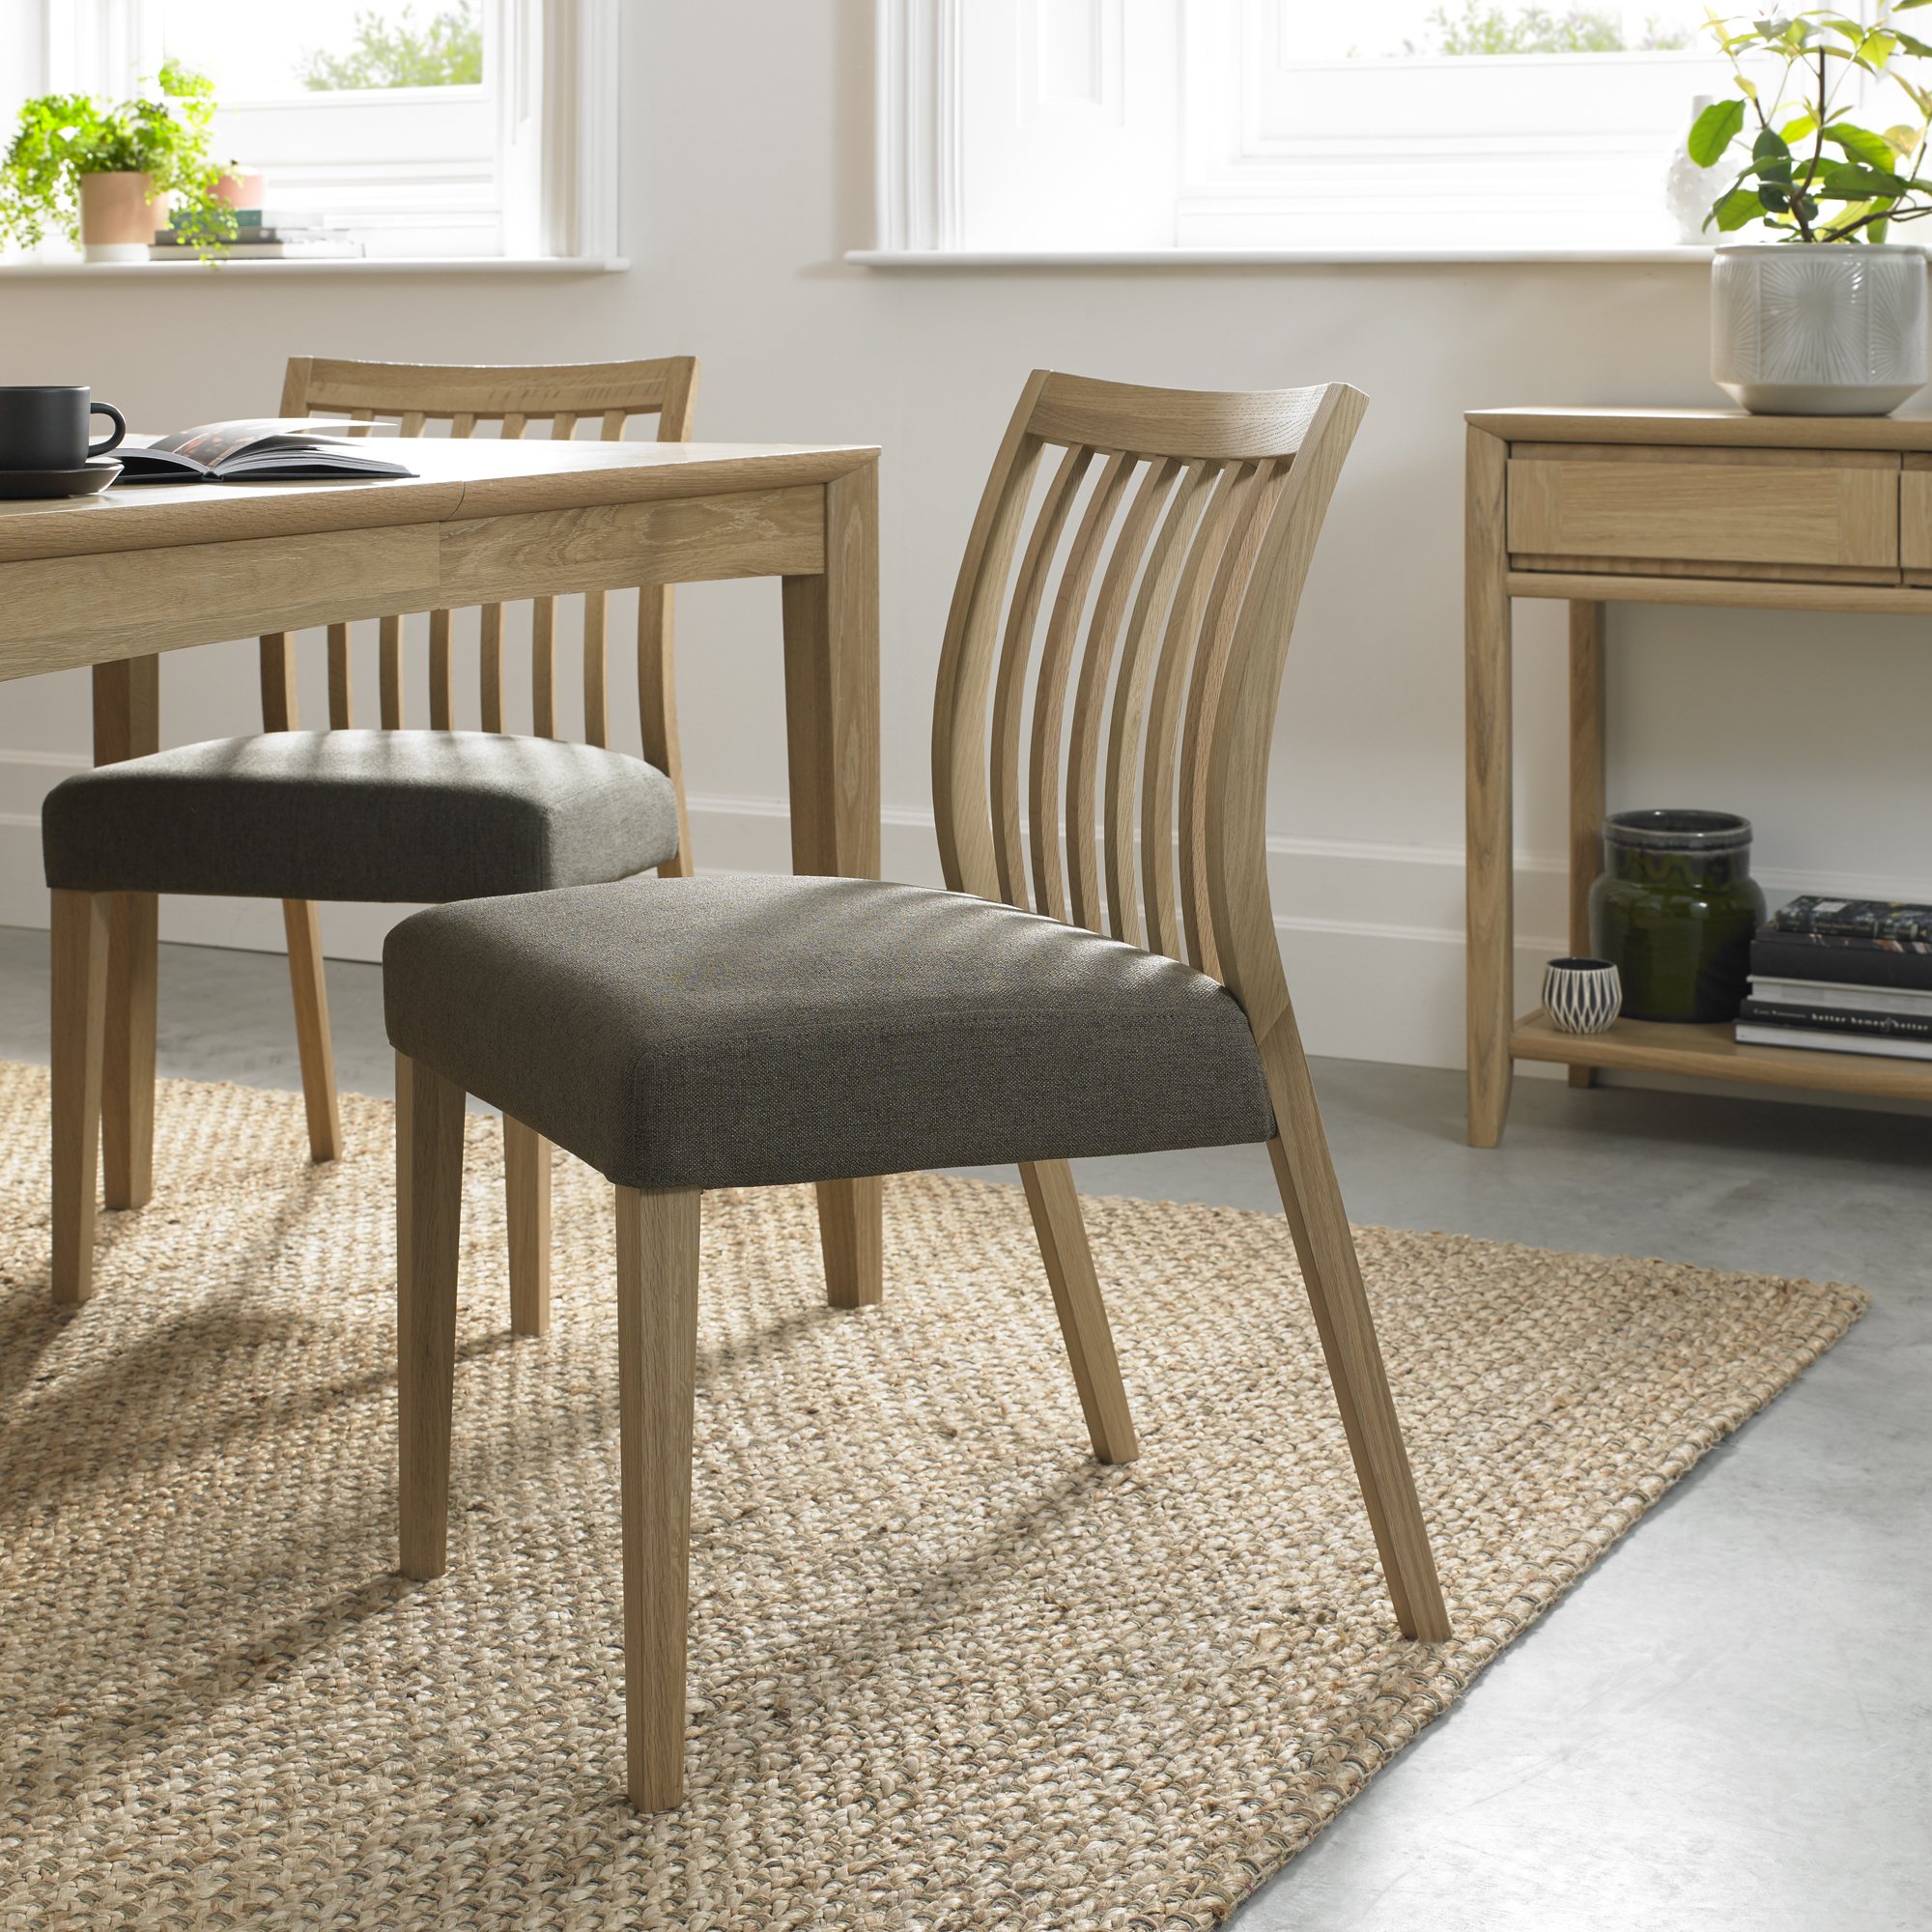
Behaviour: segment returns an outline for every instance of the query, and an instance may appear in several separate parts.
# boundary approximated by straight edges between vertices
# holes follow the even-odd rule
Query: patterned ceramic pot
[[[1617,967],[1606,959],[1571,957],[1550,960],[1545,968],[1544,1008],[1556,1030],[1575,1035],[1602,1034],[1613,1024],[1621,1009],[1621,985]]]
[[[1905,245],[1729,244],[1717,249],[1713,263],[1712,362],[1714,381],[1735,401],[1753,413],[1883,415],[1898,408],[1928,382],[1925,259],[1920,248]]]

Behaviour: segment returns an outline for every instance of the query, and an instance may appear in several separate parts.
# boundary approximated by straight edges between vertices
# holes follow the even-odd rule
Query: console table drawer
[[[1725,566],[1896,571],[1900,560],[1900,457],[1892,452],[1513,443],[1507,467],[1507,548],[1520,567],[1577,568],[1594,559]],[[1928,491],[1924,562],[1932,569],[1932,469],[1918,478]]]
[[[1900,560],[1912,582],[1922,583],[1932,580],[1932,456],[1909,452],[1900,483]]]

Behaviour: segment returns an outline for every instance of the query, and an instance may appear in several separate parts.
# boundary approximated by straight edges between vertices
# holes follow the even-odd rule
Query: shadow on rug
[[[640,1819],[623,1802],[615,1330],[608,1187],[571,1160],[556,1163],[555,1326],[547,1340],[510,1342],[497,1124],[469,1122],[450,1574],[426,1586],[394,1577],[390,1110],[344,1096],[351,1153],[327,1170],[308,1166],[298,1097],[185,1082],[163,1086],[153,1206],[104,1217],[96,1299],[63,1321],[47,1297],[44,1072],[2,1066],[0,1090],[0,1395],[6,1425],[1,1922],[54,1927],[301,1924],[466,1928],[1208,1928],[1302,1847],[1683,1474],[1843,1333],[1866,1302],[1857,1289],[1372,1230],[1361,1250],[1457,1634],[1440,1647],[1407,1644],[1395,1630],[1285,1228],[1278,1216],[1118,1200],[1086,1203],[1144,1454],[1121,1470],[1093,1463],[1019,1190],[919,1175],[887,1183],[887,1305],[853,1315],[824,1307],[809,1190],[707,1197],[696,1433],[688,1804],[676,1815]]]

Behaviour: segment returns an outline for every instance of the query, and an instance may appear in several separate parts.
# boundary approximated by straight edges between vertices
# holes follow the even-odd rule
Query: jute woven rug
[[[345,1100],[352,1153],[329,1170],[309,1167],[296,1097],[183,1082],[163,1087],[155,1203],[104,1222],[97,1298],[63,1321],[47,1300],[43,1073],[0,1066],[0,1394],[6,1406],[0,1693],[0,1923],[33,1927],[1085,1928],[1179,1932],[1209,1926],[1298,1850],[1682,1474],[1840,1335],[1864,1305],[1857,1289],[1371,1230],[1363,1252],[1456,1624],[1454,1640],[1430,1649],[1398,1638],[1280,1217],[1113,1200],[1087,1203],[1145,1454],[1119,1471],[1091,1463],[1020,1191],[930,1177],[888,1183],[886,1307],[853,1316],[823,1305],[810,1194],[785,1190],[707,1199],[697,1427],[689,1803],[678,1815],[641,1819],[622,1800],[616,1379],[608,1193],[594,1175],[558,1159],[555,1326],[546,1342],[509,1340],[496,1123],[470,1122],[451,1573],[421,1587],[393,1577],[389,1110]]]

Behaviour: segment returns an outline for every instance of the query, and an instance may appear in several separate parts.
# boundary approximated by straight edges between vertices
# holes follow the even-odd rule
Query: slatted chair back
[[[520,439],[541,424],[554,440],[568,440],[592,423],[602,440],[620,440],[631,417],[654,416],[660,442],[689,440],[698,374],[696,358],[683,356],[635,361],[537,366],[445,366],[296,357],[288,363],[281,407],[283,416],[339,416],[374,431],[392,424],[403,438],[423,435],[431,422],[448,422],[450,436],[466,439],[494,424],[502,438]],[[672,778],[678,789],[681,855],[689,850],[675,721],[671,588],[652,585],[639,590],[637,646],[643,755]],[[606,592],[583,595],[582,648],[583,738],[601,747],[609,743]],[[539,736],[557,737],[555,598],[545,596],[532,601],[530,691],[533,729]],[[293,639],[278,633],[261,639],[264,728],[297,728]],[[480,608],[480,718],[485,730],[504,729],[503,604]],[[429,612],[429,726],[451,729],[455,711],[451,611]],[[383,728],[404,727],[403,614],[379,619],[378,716]],[[327,627],[329,728],[348,728],[356,719],[351,673],[350,626]]]
[[[1272,725],[1290,635],[1316,537],[1367,399],[1344,384],[1265,393],[1207,393],[1138,387],[1039,371],[1029,381],[997,457],[968,542],[944,641],[932,741],[935,809],[947,883],[1185,959],[1231,986],[1261,1035],[1288,1008],[1268,897],[1264,813]]]

